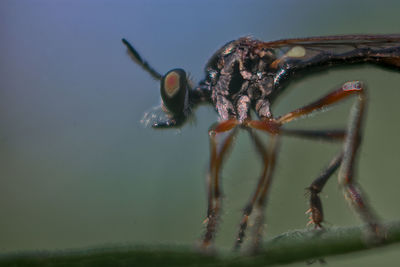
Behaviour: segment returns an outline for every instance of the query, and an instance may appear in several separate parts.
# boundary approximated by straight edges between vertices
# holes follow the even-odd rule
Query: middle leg
[[[262,159],[263,165],[262,173],[261,174],[255,190],[249,202],[245,207],[243,211],[242,219],[240,223],[239,230],[234,247],[235,250],[239,249],[243,241],[249,218],[254,208],[256,209],[257,216],[256,221],[253,248],[257,248],[258,245],[261,239],[262,227],[264,217],[263,214],[266,202],[266,198],[268,190],[272,181],[272,177],[278,149],[278,136],[271,135],[267,149],[261,140],[255,132],[251,129],[247,128],[258,153],[259,153]]]
[[[319,195],[326,183],[335,171],[337,170],[341,163],[343,158],[343,153],[339,153],[330,163],[323,171],[311,184],[308,188],[310,194],[310,198],[309,203],[310,207],[307,213],[310,213],[310,220],[309,224],[314,224],[316,228],[322,228],[321,224],[324,218],[322,204]]]
[[[309,194],[309,204],[310,206],[306,213],[310,214],[310,220],[308,224],[314,224],[316,228],[322,228],[321,222],[322,224],[324,217],[322,203],[319,194],[322,190],[326,183],[337,169],[338,169],[342,161],[343,157],[343,152],[339,152],[331,161],[328,165],[321,173],[311,184],[307,189]],[[290,129],[281,129],[281,133],[284,135],[310,139],[313,140],[320,140],[332,142],[338,142],[336,141],[344,142],[346,135],[346,130],[333,129],[325,130],[312,130]]]

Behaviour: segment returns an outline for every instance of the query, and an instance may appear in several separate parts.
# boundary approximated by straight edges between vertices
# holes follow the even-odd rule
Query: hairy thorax
[[[209,61],[206,67],[206,82],[212,89],[212,100],[220,116],[220,120],[224,120],[233,117],[243,120],[249,116],[249,111],[252,107],[260,116],[269,116],[269,106],[268,97],[273,93],[275,72],[271,73],[268,68],[275,58],[272,50],[264,48],[258,48],[257,44],[262,42],[245,37],[228,43],[216,52]]]

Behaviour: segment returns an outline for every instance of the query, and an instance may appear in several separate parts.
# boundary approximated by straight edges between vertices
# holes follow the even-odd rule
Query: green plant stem
[[[333,228],[317,231],[307,229],[290,231],[265,241],[257,254],[253,255],[243,255],[236,253],[217,253],[206,255],[192,248],[174,245],[156,246],[122,246],[110,248],[93,249],[76,251],[50,252],[34,252],[0,255],[0,266],[7,266],[134,266],[254,266],[260,266],[282,264],[299,261],[308,261],[330,256],[343,254],[386,246],[396,242],[400,242],[400,222],[385,224],[386,239],[379,243],[367,238],[362,227],[349,227]]]

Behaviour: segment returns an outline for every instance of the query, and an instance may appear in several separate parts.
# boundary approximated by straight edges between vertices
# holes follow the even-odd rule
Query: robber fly
[[[280,136],[285,135],[342,142],[343,146],[341,150],[308,188],[310,198],[309,203],[310,222],[320,229],[323,219],[323,210],[319,194],[330,177],[338,169],[339,182],[347,199],[355,211],[368,226],[369,231],[377,237],[381,236],[383,231],[376,216],[363,195],[359,184],[355,181],[354,174],[355,162],[360,145],[367,98],[365,88],[361,81],[351,81],[310,103],[276,118],[271,109],[271,105],[284,89],[291,79],[317,70],[339,65],[361,63],[370,63],[400,70],[400,34],[393,35],[349,35],[288,39],[269,42],[265,42],[248,37],[241,38],[227,43],[210,58],[205,68],[205,78],[194,87],[183,69],[174,69],[162,75],[153,69],[139,54],[127,40],[122,39],[133,59],[154,78],[160,81],[161,105],[165,116],[161,119],[156,116],[152,118],[151,126],[155,128],[181,127],[198,104],[207,103],[213,105],[218,115],[218,122],[209,128],[210,150],[210,160],[207,178],[208,203],[205,233],[202,242],[202,247],[207,248],[213,243],[221,211],[221,185],[220,178],[223,162],[239,129],[243,129],[248,132],[263,163],[262,171],[257,186],[244,209],[234,247],[239,248],[244,239],[250,215],[255,212],[255,219],[253,243],[255,249],[260,242],[264,217],[263,213],[272,179],[278,152]],[[353,96],[355,100],[349,119],[348,128],[333,130],[286,129],[284,125],[294,120],[342,101]],[[268,144],[264,145],[257,131],[269,133]],[[252,110],[258,118],[251,118]],[[224,133],[222,140],[217,137]]]

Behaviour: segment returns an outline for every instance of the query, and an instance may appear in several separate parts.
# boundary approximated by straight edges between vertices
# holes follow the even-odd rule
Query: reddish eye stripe
[[[176,94],[180,86],[180,79],[179,74],[175,72],[170,72],[165,78],[164,83],[164,87],[166,94],[170,97],[171,97]]]

